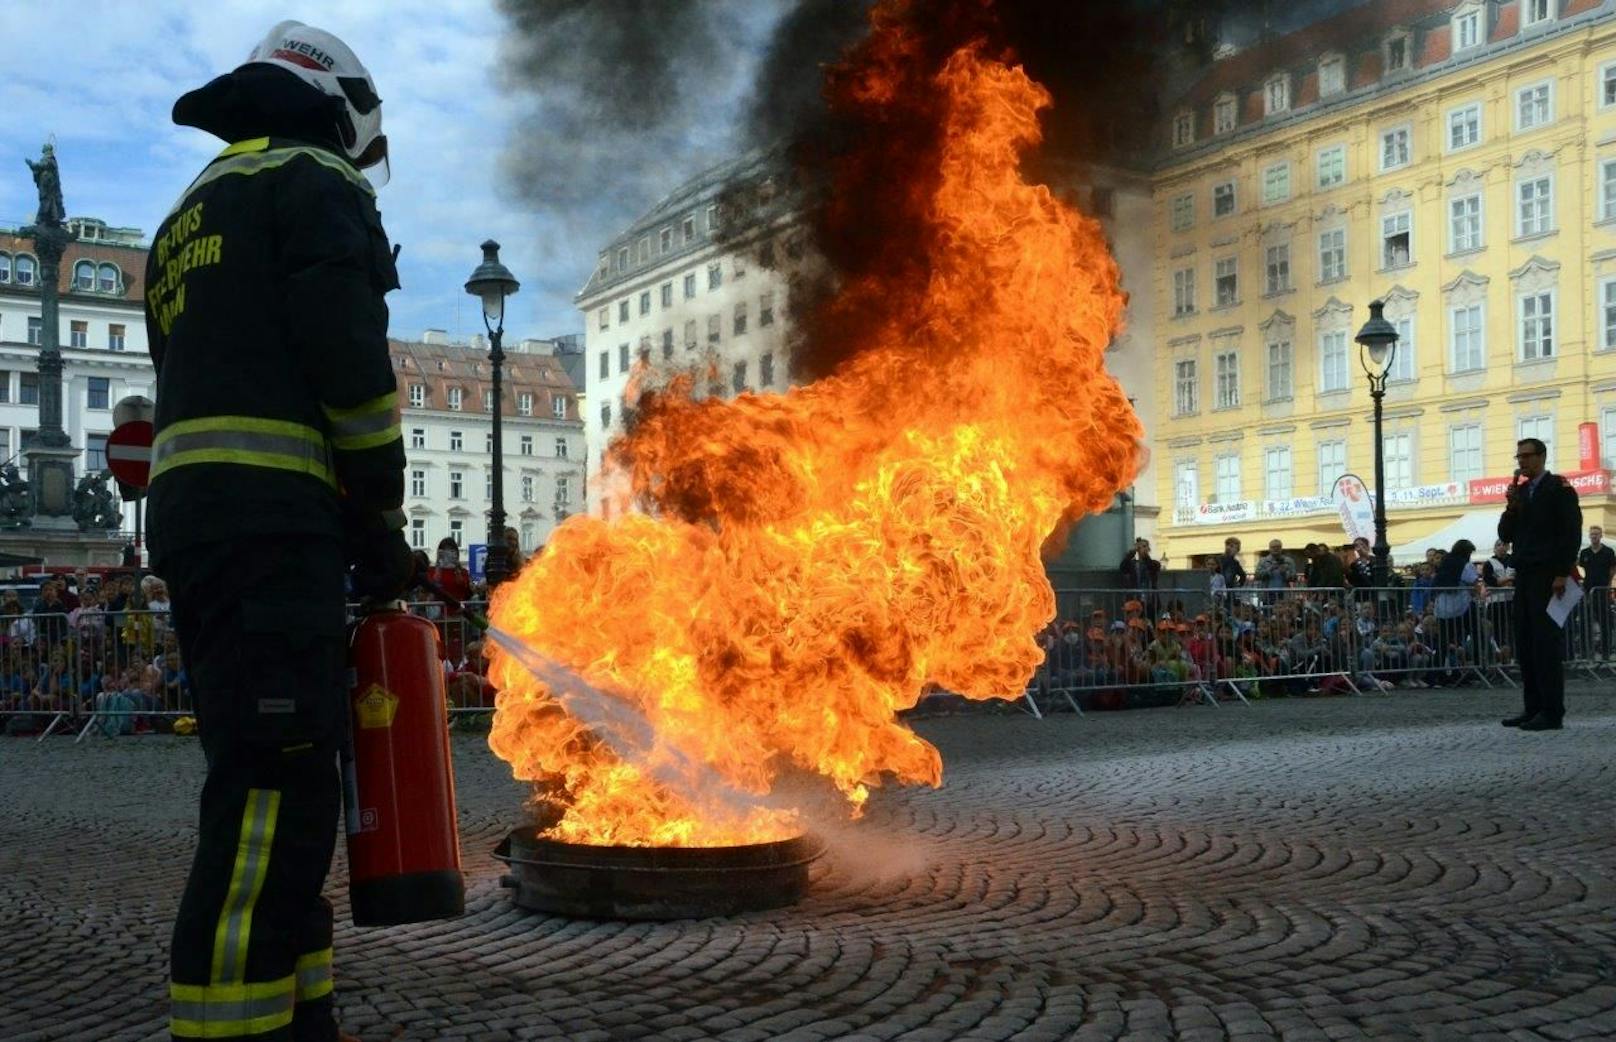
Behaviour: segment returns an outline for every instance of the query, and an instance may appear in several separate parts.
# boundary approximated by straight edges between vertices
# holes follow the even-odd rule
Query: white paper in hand
[[[1564,592],[1552,597],[1547,607],[1547,613],[1557,626],[1563,629],[1572,611],[1583,598],[1584,594],[1582,589],[1574,579],[1568,577]]]

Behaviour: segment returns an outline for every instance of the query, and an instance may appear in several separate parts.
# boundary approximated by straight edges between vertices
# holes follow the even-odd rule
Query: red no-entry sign
[[[118,480],[125,485],[142,489],[148,486],[149,480],[154,430],[151,422],[136,420],[124,423],[115,428],[108,437],[106,450],[109,469]]]

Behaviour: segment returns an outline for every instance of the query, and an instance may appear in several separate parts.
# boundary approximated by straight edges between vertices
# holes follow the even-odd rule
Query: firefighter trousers
[[[333,1042],[337,1037],[332,995],[332,907],[321,893],[333,856],[342,794],[336,759],[346,723],[346,649],[342,549],[337,541],[298,535],[193,545],[153,562],[170,586],[175,627],[190,675],[207,772],[201,795],[198,844],[175,923],[171,954],[170,1028],[173,1039],[238,1039],[256,1042]]]

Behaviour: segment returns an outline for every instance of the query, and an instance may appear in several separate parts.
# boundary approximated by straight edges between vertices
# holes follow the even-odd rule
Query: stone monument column
[[[26,160],[38,188],[39,204],[34,224],[20,233],[33,239],[39,264],[41,299],[41,342],[37,365],[39,377],[39,431],[25,453],[35,513],[34,527],[74,529],[74,466],[80,450],[73,447],[63,425],[63,362],[59,347],[59,276],[61,259],[71,236],[67,230],[58,169],[52,145],[44,145],[39,163]]]

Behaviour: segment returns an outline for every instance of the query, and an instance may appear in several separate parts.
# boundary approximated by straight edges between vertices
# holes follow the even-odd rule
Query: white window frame
[[[1384,431],[1382,440],[1384,468],[1387,490],[1396,490],[1415,487],[1416,481],[1417,449],[1415,443],[1415,432],[1411,430]]]
[[[1214,462],[1215,482],[1214,501],[1220,503],[1240,502],[1243,490],[1240,461],[1240,456],[1236,453],[1227,453],[1216,456]]]
[[[1449,344],[1449,360],[1450,372],[1456,374],[1485,371],[1487,362],[1486,311],[1485,300],[1476,303],[1448,306]],[[1475,326],[1466,331],[1474,335],[1473,346],[1475,351],[1467,351],[1467,356],[1461,360],[1459,339],[1460,331],[1458,320],[1459,314],[1473,310],[1477,313]]]
[[[1451,154],[1476,147],[1483,142],[1482,118],[1483,118],[1482,106],[1480,102],[1471,102],[1448,111],[1445,122],[1446,132],[1446,151]],[[1469,139],[1456,141],[1455,130],[1463,130],[1469,132],[1463,135]]]
[[[1449,429],[1449,480],[1453,482],[1464,482],[1485,477],[1485,431],[1482,422],[1451,425]]]
[[[1521,23],[1523,27],[1532,27],[1555,21],[1557,0],[1520,0]],[[1536,14],[1536,8],[1540,6],[1544,9],[1541,15]]]
[[[449,438],[449,451],[454,452],[458,452],[463,451],[463,432],[456,430],[451,430]]]
[[[1530,437],[1536,438],[1544,443],[1547,450],[1546,457],[1546,466],[1552,470],[1554,465],[1554,442],[1555,416],[1553,412],[1518,416],[1516,424],[1516,442]],[[1547,427],[1546,437],[1541,429]]]
[[[409,403],[412,408],[424,408],[426,399],[426,386],[421,384],[409,384],[408,397]]]
[[[524,433],[519,436],[519,455],[526,456],[532,456],[534,453],[534,440],[533,435]]]
[[[1263,171],[1262,190],[1262,200],[1264,205],[1273,205],[1289,201],[1291,194],[1291,187],[1290,183],[1291,165],[1289,161],[1283,161],[1266,166]]]
[[[417,498],[425,498],[428,494],[427,473],[424,468],[414,468],[411,472],[411,496]]]
[[[1237,306],[1240,300],[1238,257],[1233,255],[1214,260],[1214,308]],[[1222,291],[1222,280],[1226,277],[1232,278],[1232,291],[1226,300]],[[1227,273],[1223,270],[1228,266]]]
[[[1199,505],[1199,484],[1198,463],[1194,460],[1180,460],[1175,463],[1174,474],[1174,496],[1175,506],[1182,509],[1192,509]]]
[[[1265,447],[1264,455],[1265,498],[1271,501],[1292,499],[1294,487],[1294,455],[1289,445]]]
[[[1212,185],[1212,218],[1216,220],[1236,216],[1238,212],[1238,198],[1236,183],[1233,179],[1228,179]],[[1219,190],[1226,188],[1229,201],[1229,208],[1227,213],[1218,213]]]
[[[1336,144],[1319,150],[1316,154],[1316,184],[1319,189],[1323,190],[1343,185],[1346,180],[1346,147],[1342,144]],[[1327,169],[1332,170],[1336,176],[1332,179],[1326,180]],[[1332,157],[1337,161],[1327,168],[1326,163],[1327,157]]]
[[[1551,124],[1555,121],[1555,108],[1554,83],[1552,79],[1542,81],[1519,88],[1514,93],[1514,128],[1516,132],[1535,130]],[[1525,118],[1527,110],[1523,104],[1528,93],[1534,94],[1533,113],[1530,122]],[[1536,112],[1537,107],[1535,97],[1539,91],[1543,91],[1542,115]]]
[[[1415,336],[1416,323],[1413,315],[1406,315],[1390,320],[1399,335],[1392,358],[1392,364],[1386,375],[1389,383],[1409,383],[1415,381],[1418,375]]]
[[[1214,134],[1219,135],[1231,132],[1238,127],[1238,104],[1237,99],[1231,96],[1225,96],[1217,99],[1213,104],[1214,122],[1213,126]]]
[[[520,496],[521,501],[525,503],[532,503],[535,499],[536,481],[533,475],[521,475]]]
[[[1616,468],[1616,406],[1605,406],[1600,413],[1601,455],[1601,466],[1607,470]],[[0,448],[6,447],[0,444]]]
[[[1265,388],[1268,401],[1281,401],[1293,399],[1294,394],[1294,350],[1292,341],[1288,339],[1269,341],[1266,345],[1266,375]]]
[[[563,436],[556,436],[554,439],[553,454],[555,458],[564,460],[570,458],[569,440]]]
[[[1173,198],[1171,206],[1171,227],[1173,231],[1182,231],[1192,228],[1194,224],[1194,193],[1184,193]]]
[[[1383,214],[1380,223],[1382,248],[1381,253],[1381,270],[1397,270],[1412,265],[1415,257],[1414,228],[1411,210],[1403,210],[1392,213]],[[1401,233],[1397,230],[1389,230],[1389,226],[1399,221],[1406,223],[1406,234],[1408,239],[1407,260],[1401,264],[1394,264],[1388,254],[1388,237]]]
[[[1320,97],[1329,97],[1344,92],[1346,88],[1346,64],[1343,56],[1339,54],[1328,54],[1319,60],[1317,73]],[[1328,72],[1333,72],[1335,76],[1334,83],[1328,82]]]
[[[1336,480],[1346,473],[1346,443],[1344,439],[1329,439],[1316,443],[1316,454],[1320,496],[1331,496]],[[1338,456],[1340,460],[1333,464],[1327,461]]]
[[[1172,137],[1173,148],[1183,148],[1193,144],[1195,139],[1194,130],[1194,115],[1192,111],[1182,111],[1175,115],[1173,122]]]
[[[1173,274],[1174,317],[1193,314],[1195,310],[1195,268],[1189,267],[1176,270]]]
[[[1382,173],[1406,168],[1412,161],[1412,125],[1407,123],[1387,128],[1379,134],[1379,169]],[[1401,157],[1396,156],[1395,151],[1389,156],[1388,144],[1401,135]]]
[[[1599,93],[1596,99],[1596,108],[1605,109],[1616,105],[1616,60],[1601,65],[1599,69],[1599,77],[1596,84],[1596,89]]]
[[[450,387],[447,391],[447,405],[450,411],[458,411],[462,409],[463,403],[463,389],[459,387]]]
[[[1290,86],[1288,73],[1277,73],[1265,80],[1263,87],[1264,113],[1269,116],[1287,112],[1290,108]]]
[[[1344,227],[1321,230],[1318,242],[1319,279],[1320,283],[1337,281],[1346,277],[1347,273],[1346,253],[1347,231]],[[1339,249],[1327,245],[1326,237],[1340,236]],[[1327,262],[1333,253],[1338,261],[1337,269],[1333,274],[1330,270],[1330,266]]]
[[[464,499],[464,471],[458,470],[448,471],[448,498],[455,500]]]
[[[1599,183],[1600,201],[1600,221],[1616,221],[1616,159],[1605,159],[1600,162],[1600,179]]]
[[[1552,172],[1517,182],[1515,188],[1516,237],[1524,237],[1548,234],[1556,230],[1554,206],[1555,198],[1555,179]],[[1527,189],[1546,186],[1541,193],[1534,191],[1532,224],[1528,224],[1528,210]]]
[[[1485,226],[1483,193],[1478,191],[1449,198],[1449,252],[1455,254],[1485,249],[1484,232]],[[1462,228],[1467,234],[1461,238]],[[1461,206],[1465,212],[1460,214]]]
[[[1557,357],[1555,325],[1557,305],[1557,289],[1551,288],[1516,295],[1517,361],[1535,361]],[[1530,308],[1534,313],[1530,318],[1527,313]],[[1546,313],[1541,313],[1546,304]]]
[[[1237,409],[1240,405],[1240,377],[1239,354],[1237,350],[1230,349],[1218,352],[1214,357],[1215,373],[1215,410]]]
[[[1412,67],[1413,60],[1412,47],[1412,36],[1407,31],[1390,34],[1383,43],[1383,68],[1389,73],[1406,71]],[[1393,66],[1391,59],[1392,51],[1392,44],[1402,42],[1402,62]]]
[[[412,518],[410,524],[410,542],[412,549],[424,549],[426,545],[426,522],[424,518]]]
[[[1482,45],[1485,41],[1485,27],[1481,9],[1476,7],[1458,12],[1453,16],[1451,30],[1452,49],[1454,53],[1473,49]],[[1472,36],[1467,43],[1463,38],[1466,27]]]
[[[1264,256],[1265,286],[1266,293],[1270,295],[1284,293],[1292,290],[1290,258],[1290,244],[1287,242],[1266,247]]]
[[[1197,414],[1199,404],[1198,367],[1196,359],[1177,359],[1174,364],[1174,416],[1189,416]]]
[[[1346,330],[1336,330],[1319,333],[1319,350],[1320,370],[1319,393],[1326,394],[1350,390],[1350,370]]]
[[[1616,276],[1608,276],[1598,281],[1596,327],[1599,331],[1599,350],[1616,350]]]

